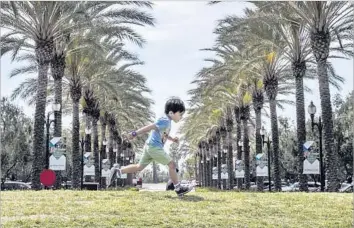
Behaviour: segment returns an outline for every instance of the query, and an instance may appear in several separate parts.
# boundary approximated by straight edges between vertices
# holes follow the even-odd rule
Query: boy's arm
[[[134,131],[128,134],[128,139],[130,139],[134,138],[139,135],[143,134],[152,130],[159,130],[167,125],[168,125],[168,121],[163,119],[160,119],[155,122],[156,123],[151,124],[139,129],[140,130]]]
[[[170,136],[166,134],[165,134],[167,137],[167,139],[177,143],[178,142],[178,138],[177,137],[173,138]]]
[[[157,130],[157,128],[155,124],[151,124],[149,125],[148,125],[139,129],[136,131],[135,130],[136,134],[136,135],[140,135],[150,131],[154,129]]]

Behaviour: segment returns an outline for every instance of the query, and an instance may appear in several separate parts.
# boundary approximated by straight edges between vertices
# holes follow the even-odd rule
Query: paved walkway
[[[160,183],[156,184],[152,183],[143,183],[142,189],[139,191],[166,191],[166,183]],[[196,190],[194,189],[193,189],[192,192]]]
[[[152,183],[143,183],[141,191],[165,191],[166,187],[166,183],[160,183],[156,184]]]

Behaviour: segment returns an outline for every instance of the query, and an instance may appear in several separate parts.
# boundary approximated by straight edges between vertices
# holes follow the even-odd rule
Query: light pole
[[[322,141],[322,133],[323,125],[321,120],[321,116],[319,116],[319,120],[318,123],[314,122],[314,116],[316,112],[316,107],[313,103],[313,101],[311,101],[309,106],[308,107],[308,112],[310,115],[311,119],[311,123],[312,131],[314,131],[314,126],[317,126],[319,133],[319,143],[320,161],[320,174],[321,188],[321,192],[324,192],[325,184],[325,177],[323,161]]]
[[[271,171],[270,162],[271,158],[270,153],[270,147],[271,141],[269,136],[267,133],[267,139],[265,142],[265,135],[266,133],[263,125],[260,132],[262,139],[262,145],[267,144],[267,148],[268,162],[268,176],[269,188],[269,192],[271,192]]]

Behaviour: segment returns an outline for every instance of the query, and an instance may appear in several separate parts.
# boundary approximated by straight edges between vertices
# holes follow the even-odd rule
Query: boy
[[[161,117],[153,124],[144,127],[136,131],[134,131],[128,134],[128,139],[132,139],[140,135],[151,131],[149,136],[144,147],[143,154],[139,164],[134,164],[118,169],[115,165],[111,169],[111,174],[109,178],[109,185],[115,179],[123,174],[128,173],[133,173],[138,171],[142,171],[146,166],[150,164],[153,160],[161,164],[169,166],[169,174],[174,186],[174,189],[178,196],[184,195],[192,190],[192,187],[188,186],[182,186],[178,180],[178,177],[176,171],[176,166],[174,162],[169,155],[165,152],[163,148],[165,143],[167,139],[172,141],[178,143],[178,138],[173,138],[169,136],[171,125],[171,119],[176,123],[180,121],[185,111],[185,107],[183,101],[178,98],[171,98],[166,102],[165,107],[165,116]]]

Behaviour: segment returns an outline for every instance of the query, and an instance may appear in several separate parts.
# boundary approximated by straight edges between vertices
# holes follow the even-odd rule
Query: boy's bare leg
[[[108,186],[110,186],[116,178],[120,178],[122,174],[132,173],[143,170],[146,166],[139,164],[134,164],[124,167],[121,169],[119,169],[117,164],[116,164],[111,168],[111,172],[108,181]]]
[[[176,170],[176,166],[174,162],[172,161],[168,164],[169,170],[169,174],[172,181],[174,185],[175,185],[179,183],[178,178],[178,176]]]
[[[140,164],[132,164],[127,166],[126,166],[120,169],[121,173],[121,174],[125,174],[137,172],[142,170],[146,167]]]
[[[181,186],[180,182],[179,182],[176,170],[176,166],[174,162],[172,160],[168,165],[169,169],[169,173],[171,180],[173,183],[175,188],[175,192],[176,192],[178,196],[181,196],[191,191],[193,189],[189,186]]]

